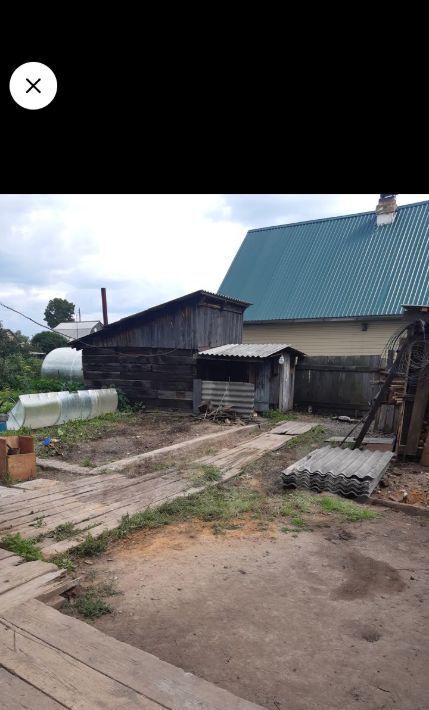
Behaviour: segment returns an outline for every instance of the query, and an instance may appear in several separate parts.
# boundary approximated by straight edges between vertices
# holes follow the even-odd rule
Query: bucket
[[[7,430],[7,426],[8,414],[0,414],[0,433],[1,431],[5,431]]]

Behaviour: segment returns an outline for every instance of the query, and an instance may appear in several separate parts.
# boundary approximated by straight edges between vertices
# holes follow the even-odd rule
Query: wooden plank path
[[[123,515],[136,513],[182,496],[204,490],[206,486],[192,487],[189,476],[175,469],[164,472],[152,472],[132,479],[118,473],[93,475],[65,483],[58,482],[47,485],[22,487],[16,494],[0,499],[0,538],[7,533],[19,533],[24,537],[44,536],[38,544],[47,559],[58,553],[63,553],[77,546],[89,532],[94,536],[115,528],[120,524]],[[238,474],[243,467],[268,452],[280,448],[290,437],[280,437],[266,432],[230,449],[223,449],[214,456],[204,457],[195,461],[196,465],[210,463],[220,468],[223,482]],[[60,524],[71,523],[76,527],[76,534],[66,540],[56,541],[50,535]]]
[[[108,636],[79,620],[66,616],[37,600],[30,600],[18,606],[11,607],[0,613],[0,702],[2,710],[25,708],[36,710],[67,708],[71,710],[130,710],[135,707],[150,710],[165,708],[175,710],[262,710],[259,706],[233,695],[227,691],[161,660],[154,656]]]
[[[271,430],[271,434],[284,434],[293,436],[300,435],[306,433],[318,425],[317,422],[308,422],[290,421],[282,422]]]
[[[48,602],[56,600],[58,595],[74,587],[79,582],[68,577],[64,569],[59,569],[56,565],[39,560],[27,562],[12,552],[0,548],[0,614],[10,607],[34,598],[42,599]]]

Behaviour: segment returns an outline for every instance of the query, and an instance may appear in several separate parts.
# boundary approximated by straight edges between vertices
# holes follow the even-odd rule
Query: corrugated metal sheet
[[[257,344],[229,344],[220,346],[203,351],[199,353],[199,356],[219,357],[258,358],[262,359],[271,356],[288,348],[292,348],[292,346],[285,344],[269,344],[259,343]]]
[[[429,285],[427,276],[429,263],[429,201],[398,207],[394,223],[377,227],[375,211],[360,214],[253,230],[249,231],[218,291],[253,302],[244,315],[245,321],[287,319],[326,318],[400,314],[402,303],[424,303],[429,301]]]
[[[70,339],[74,339],[84,337],[92,333],[102,329],[102,325],[100,321],[80,321],[76,322],[67,322],[61,323],[54,328],[54,331]]]
[[[231,406],[233,411],[246,417],[250,416],[254,410],[254,393],[255,395],[254,385],[250,383],[236,382],[212,381],[203,380],[201,393],[202,401],[209,401],[214,405],[220,405]]]
[[[284,483],[289,486],[314,489],[320,491],[325,490],[346,495],[370,495],[381,479],[391,459],[394,455],[393,452],[343,449],[339,448],[323,447],[312,452],[283,471],[282,476]]]

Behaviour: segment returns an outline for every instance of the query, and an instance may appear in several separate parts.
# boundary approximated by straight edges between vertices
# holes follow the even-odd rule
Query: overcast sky
[[[201,288],[211,291],[217,290],[248,229],[376,209],[377,194],[272,194],[266,195],[0,195],[0,300],[41,322],[48,300],[55,297],[67,298],[81,308],[82,320],[101,319],[100,287],[106,287],[110,322],[114,320]],[[42,329],[0,306],[0,320],[5,327],[31,335]],[[399,194],[398,205],[429,199],[429,194]]]

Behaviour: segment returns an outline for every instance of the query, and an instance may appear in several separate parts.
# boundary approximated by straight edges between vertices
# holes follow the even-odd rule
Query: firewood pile
[[[238,413],[234,411],[232,405],[220,404],[214,404],[210,401],[204,401],[198,406],[199,413],[196,418],[227,424],[240,424],[245,425],[247,422]]]

